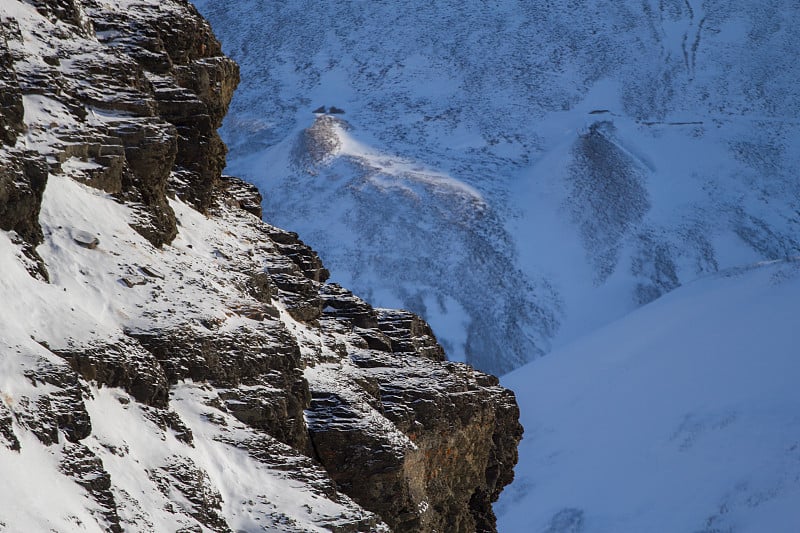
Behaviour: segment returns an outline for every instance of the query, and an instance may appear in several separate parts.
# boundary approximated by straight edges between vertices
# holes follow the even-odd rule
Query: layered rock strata
[[[76,490],[69,512],[14,504],[14,516],[0,512],[0,531],[27,517],[58,526],[110,531],[332,531],[463,532],[495,530],[491,504],[512,478],[521,431],[515,397],[494,378],[447,360],[427,323],[405,311],[375,309],[342,287],[326,283],[328,274],[319,257],[294,234],[261,222],[259,191],[234,177],[221,177],[226,149],[216,133],[238,80],[237,66],[223,55],[207,24],[186,1],[12,0],[0,8],[0,260],[4,270],[0,288],[7,304],[0,312],[0,352],[4,361],[0,395],[0,471],[11,477],[11,466],[38,452],[53,459],[52,479]]]

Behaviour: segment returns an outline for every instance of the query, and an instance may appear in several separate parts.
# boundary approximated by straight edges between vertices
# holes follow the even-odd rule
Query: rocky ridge
[[[0,529],[108,531],[495,531],[492,504],[512,478],[521,431],[515,397],[493,377],[447,360],[426,322],[409,312],[374,308],[342,287],[326,283],[328,273],[317,255],[294,234],[261,222],[259,191],[236,178],[221,176],[226,150],[217,132],[238,81],[238,70],[188,1],[16,0],[0,6],[0,257],[2,306],[0,316],[0,470],[15,490],[0,497],[16,503],[0,513]]]

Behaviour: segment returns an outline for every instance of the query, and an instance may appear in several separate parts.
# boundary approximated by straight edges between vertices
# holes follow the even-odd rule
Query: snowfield
[[[800,530],[800,396],[796,382],[800,374],[798,304],[800,300],[800,258],[729,271],[690,283],[613,323],[505,376],[502,383],[516,391],[526,432],[521,446],[515,481],[503,494],[496,508],[500,532],[586,533],[651,531],[680,532],[792,533]]]

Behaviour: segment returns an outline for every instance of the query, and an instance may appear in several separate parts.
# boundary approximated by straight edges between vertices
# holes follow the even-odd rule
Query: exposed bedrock
[[[308,414],[312,442],[319,459],[342,489],[362,505],[377,512],[398,532],[435,531],[461,532],[494,531],[495,519],[491,505],[513,477],[512,469],[517,459],[516,447],[522,432],[518,419],[518,409],[512,393],[497,386],[496,379],[461,365],[438,362],[416,356],[372,352],[355,353],[357,368],[348,373],[349,380],[333,383],[311,380],[312,404]],[[366,402],[394,424],[384,427],[368,420]],[[365,393],[374,395],[373,399],[361,398]]]
[[[157,247],[172,241],[177,233],[176,220],[166,198],[175,191],[202,211],[210,207],[213,191],[224,166],[226,149],[217,132],[239,79],[237,65],[223,54],[208,25],[189,4],[180,4],[185,13],[179,20],[174,10],[163,11],[153,4],[143,3],[132,10],[95,0],[36,1],[32,4],[60,30],[52,44],[52,55],[45,57],[45,66],[31,67],[15,20],[5,21],[0,29],[0,71],[3,89],[0,98],[0,135],[4,143],[12,146],[27,127],[22,123],[26,96],[39,98],[34,102],[45,106],[58,102],[81,120],[89,118],[79,126],[57,122],[29,125],[28,137],[56,171],[73,157],[98,166],[81,179],[89,185],[118,195],[140,212],[133,226]],[[70,31],[77,35],[97,37],[92,50],[77,47]],[[24,203],[27,213],[38,214],[35,194],[32,201]],[[0,184],[0,195],[9,196],[10,185]],[[32,159],[24,154],[10,152],[17,159]],[[28,178],[26,188],[37,190]],[[0,222],[5,230],[11,225]]]

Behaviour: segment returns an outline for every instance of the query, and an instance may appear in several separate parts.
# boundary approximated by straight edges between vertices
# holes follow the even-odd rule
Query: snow
[[[272,470],[252,460],[246,452],[222,441],[222,437],[232,438],[237,432],[245,435],[252,430],[229,415],[208,407],[210,400],[219,401],[214,390],[206,385],[189,382],[173,388],[171,406],[193,432],[193,446],[188,445],[176,439],[171,430],[163,431],[149,419],[140,405],[118,390],[108,389],[92,390],[94,398],[88,405],[94,424],[90,446],[101,457],[114,482],[114,489],[122,506],[121,516],[143,530],[164,531],[174,529],[177,516],[169,509],[176,504],[191,513],[194,505],[175,490],[166,495],[158,489],[151,472],[168,464],[176,458],[185,457],[207,473],[213,486],[219,488],[223,503],[222,514],[235,531],[260,531],[269,526],[264,517],[281,515],[293,519],[293,525],[305,531],[323,532],[328,531],[315,522],[322,516],[335,516],[343,510],[339,505],[318,495],[300,481],[293,481],[288,471]],[[223,418],[215,424],[208,421],[210,414]],[[147,498],[138,497],[134,501],[129,495],[148,494]],[[141,521],[147,516],[147,523]]]
[[[447,175],[426,168],[421,164],[384,154],[356,140],[354,136],[340,127],[335,127],[334,131],[341,146],[340,150],[337,155],[348,156],[359,159],[361,163],[371,168],[378,175],[371,178],[380,185],[391,186],[397,181],[406,180],[415,181],[432,186],[447,193],[467,196],[474,201],[482,203],[483,199],[480,193],[474,188]]]
[[[497,505],[500,532],[574,533],[636,531],[743,532],[800,531],[800,407],[797,321],[800,279],[798,233],[800,133],[798,67],[791,59],[799,45],[798,2],[594,2],[567,9],[560,3],[480,2],[306,3],[198,2],[229,54],[242,65],[243,79],[221,133],[231,149],[228,172],[255,182],[264,192],[265,219],[293,230],[319,251],[335,279],[376,305],[408,308],[426,317],[451,356],[499,373],[546,354],[501,379],[518,394],[525,432],[516,479]],[[581,144],[600,121],[607,147],[634,175],[634,187],[607,195],[608,203],[597,205],[579,166]],[[300,135],[316,118],[311,111],[323,103],[346,109],[340,150],[309,171],[293,159]],[[481,200],[481,217],[471,205],[398,179],[386,161],[410,161],[430,174],[446,176],[474,190]],[[622,218],[616,233],[606,221]]]
[[[724,273],[693,282],[609,325],[503,377],[502,384],[516,391],[525,431],[514,483],[504,492],[497,507],[500,531],[579,531],[584,532],[649,531],[681,531],[794,532],[800,527],[800,514],[796,504],[800,494],[800,396],[795,379],[800,373],[797,346],[797,316],[800,297],[800,262],[799,258]],[[580,517],[583,529],[557,528],[559,514]]]
[[[727,3],[600,1],[565,10],[559,3],[451,1],[423,5],[409,0],[389,3],[197,1],[229,54],[242,65],[242,80],[221,133],[231,150],[227,172],[252,181],[263,190],[265,219],[291,229],[320,253],[334,279],[379,306],[404,306],[438,325],[436,335],[477,367],[500,374],[579,338],[684,283],[725,268],[800,253],[797,213],[800,197],[795,169],[800,165],[798,66],[789,59],[800,44],[797,1],[785,0],[766,4],[735,0]],[[623,169],[632,172],[636,187],[601,193],[580,189],[603,178],[580,167],[582,143],[594,123],[610,122],[602,135]],[[340,148],[311,169],[297,161],[301,132],[313,124],[319,105],[342,107],[348,127],[336,129]],[[443,308],[428,300],[456,302]]]
[[[20,453],[12,451],[0,445],[0,469],[3,473],[4,482],[0,484],[0,496],[3,502],[25,502],[25,505],[6,506],[0,513],[0,531],[73,531],[101,533],[103,530],[88,510],[98,507],[73,480],[59,473],[58,466],[59,447],[45,447],[32,434],[27,433],[20,439],[21,447]]]
[[[29,402],[54,391],[52,385],[32,384],[22,372],[35,369],[36,356],[61,366],[66,363],[38,344],[43,343],[53,349],[111,343],[127,330],[147,330],[197,318],[218,317],[221,331],[231,331],[248,320],[229,312],[231,275],[229,256],[247,255],[259,235],[248,235],[234,225],[201,214],[179,200],[170,200],[180,224],[180,233],[172,245],[157,250],[130,227],[131,210],[108,195],[65,176],[50,175],[39,217],[46,241],[37,249],[48,267],[50,284],[32,278],[25,268],[26,260],[8,232],[0,232],[0,292],[5,300],[0,309],[0,398],[13,413],[26,410],[16,405],[22,397]],[[187,382],[172,388],[170,405],[193,432],[194,442],[190,446],[154,422],[149,410],[118,389],[90,387],[85,400],[92,424],[92,434],[82,441],[101,459],[112,480],[112,489],[123,524],[131,531],[170,531],[198,525],[191,515],[194,505],[174,488],[165,493],[153,475],[175,461],[187,460],[207,476],[222,498],[222,516],[237,531],[287,530],[328,531],[323,525],[351,518],[354,505],[341,494],[336,502],[315,492],[313,487],[294,477],[300,470],[289,467],[268,467],[224,439],[244,440],[258,435],[229,414],[207,406],[220,398],[208,385]],[[102,531],[93,500],[71,479],[59,472],[62,445],[44,447],[29,431],[14,424],[14,432],[21,440],[22,452],[13,452],[0,444],[0,471],[9,482],[0,487],[2,501],[21,502],[0,512],[0,531]],[[309,357],[322,347],[320,336],[282,311],[282,320],[294,331]],[[166,273],[163,279],[145,275],[146,285],[127,288],[119,280],[145,265]],[[98,236],[100,242],[96,249],[85,249],[72,239],[79,230]],[[294,452],[274,441],[281,453],[290,458]],[[376,412],[371,421],[390,424]]]
[[[438,299],[432,296],[424,298],[427,320],[433,331],[437,332],[441,331],[450,333],[446,338],[437,339],[446,351],[448,359],[452,361],[466,362],[466,351],[467,337],[466,332],[469,322],[469,317],[465,310],[455,299],[446,297]]]
[[[453,357],[501,372],[552,351],[502,378],[517,393],[526,430],[516,480],[497,505],[501,531],[681,531],[792,532],[800,530],[800,407],[797,321],[800,287],[798,251],[798,125],[796,2],[707,4],[689,3],[655,15],[655,3],[599,2],[603,14],[577,20],[561,6],[471,2],[418,5],[284,2],[268,18],[256,6],[263,3],[243,0],[234,4],[199,2],[246,75],[223,133],[233,149],[229,172],[249,178],[266,190],[266,216],[318,247],[336,279],[377,305],[408,307],[426,316]],[[254,241],[178,200],[169,202],[181,224],[173,244],[157,250],[130,227],[134,214],[110,196],[58,173],[49,176],[40,217],[45,240],[38,248],[52,282],[33,279],[12,233],[0,232],[0,400],[9,411],[53,391],[53,385],[33,384],[24,375],[39,359],[65,364],[46,350],[111,342],[125,331],[164,327],[194,318],[218,318],[228,332],[248,319],[227,314],[230,255],[247,254]],[[121,518],[132,531],[172,530],[193,525],[190,502],[174,490],[165,495],[150,473],[177,457],[191,460],[221,491],[223,515],[235,529],[255,530],[266,517],[289,516],[310,532],[345,509],[223,441],[223,434],[249,431],[227,414],[222,425],[208,421],[214,393],[200,383],[185,382],[172,389],[171,406],[192,429],[194,447],[157,425],[142,406],[117,389],[89,387],[86,400],[94,431],[85,441],[110,471]],[[58,468],[66,442],[47,447],[15,423],[20,453],[0,445],[0,501],[24,504],[0,509],[0,531],[99,531],[95,502]],[[614,122],[606,141],[639,175],[648,208],[612,245],[587,241],[580,225],[602,226],[574,201],[576,148],[599,119]],[[350,128],[335,128],[339,151],[310,171],[295,158],[298,137],[316,119],[311,110],[321,104],[345,107]],[[75,125],[69,110],[51,98],[26,94],[23,146],[53,156],[54,127]],[[36,69],[54,26],[25,2],[3,1],[0,16],[21,21],[22,40],[8,46]],[[280,319],[296,336],[305,357],[327,355],[318,335],[280,309]],[[657,281],[672,267],[679,285],[643,308],[633,295],[639,286]],[[305,371],[308,379],[336,391],[339,368],[324,364]],[[70,157],[62,168],[78,178],[96,164]],[[90,124],[119,120],[123,115],[88,109]],[[98,248],[86,249],[73,240],[82,231],[99,238]],[[386,419],[364,407],[364,424],[387,425]],[[623,196],[604,212],[626,214],[630,198]],[[140,276],[142,266],[154,266],[177,277]],[[600,274],[595,259],[612,255],[610,271]],[[119,280],[137,275],[147,283],[127,289]],[[78,67],[66,59],[59,67],[65,74]],[[398,431],[395,444],[414,446]],[[664,248],[664,258],[646,255]]]

